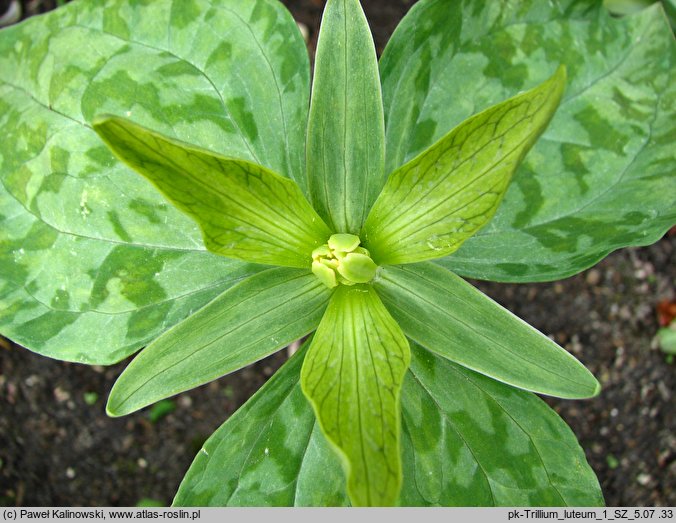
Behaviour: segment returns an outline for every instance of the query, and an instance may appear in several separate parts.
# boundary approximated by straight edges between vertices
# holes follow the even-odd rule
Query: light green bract
[[[401,484],[402,475],[400,461],[400,393],[404,376],[410,362],[410,349],[404,334],[385,308],[372,286],[359,285],[354,287],[341,286],[334,292],[326,312],[312,341],[301,371],[301,383],[303,391],[313,405],[319,424],[327,438],[336,448],[343,462],[347,477],[347,490],[353,504],[363,506],[392,505],[396,503]]]
[[[202,230],[205,245],[211,252],[232,258],[290,267],[308,267],[305,253],[321,243],[330,232],[305,199],[297,184],[262,167],[248,162],[222,157],[164,137],[120,118],[112,117],[96,117],[92,126],[119,158],[153,183],[173,203],[196,221]]]
[[[75,1],[56,11],[0,32],[0,316],[0,332],[42,355],[86,363],[111,364],[145,347],[118,379],[108,399],[108,414],[123,415],[232,372],[316,331],[295,356],[206,442],[179,488],[175,505],[600,505],[603,501],[599,485],[571,431],[555,413],[529,391],[567,398],[586,398],[599,394],[600,384],[573,356],[454,274],[508,281],[549,280],[581,271],[617,247],[650,243],[675,222],[673,37],[658,5],[619,20],[586,2],[503,2],[420,0],[398,27],[379,61],[359,0],[328,0],[319,37],[312,89],[308,53],[294,20],[277,0]]]
[[[462,123],[424,152],[392,173],[368,217],[364,226],[364,237],[379,264],[411,263],[443,257],[454,252],[492,218],[506,190],[517,165],[549,122],[563,94],[566,76],[564,67],[559,67],[554,76],[536,88],[490,108]]]

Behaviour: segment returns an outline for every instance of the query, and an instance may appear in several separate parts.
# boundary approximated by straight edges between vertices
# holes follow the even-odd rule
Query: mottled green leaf
[[[113,416],[126,415],[159,400],[206,383],[261,359],[314,330],[319,323],[331,293],[310,271],[287,268],[274,268],[262,272],[249,278],[228,290],[199,311],[167,331],[144,349],[124,371],[115,384],[108,399],[107,412]]]
[[[310,191],[314,206],[334,232],[358,234],[370,207],[383,185],[384,139],[384,127],[381,91],[375,49],[369,27],[358,0],[329,0],[324,11],[317,47],[307,141],[307,168]]]
[[[431,263],[398,267],[382,267],[374,286],[385,305],[407,336],[433,352],[471,369],[513,386],[545,394],[567,398],[585,398],[598,394],[600,385],[589,371],[570,354],[547,337],[516,317],[459,277],[447,270]]]
[[[396,502],[401,485],[400,438],[400,388],[411,357],[408,343],[396,322],[391,317],[371,286],[359,285],[352,287],[340,285],[336,289],[314,337],[301,372],[301,383],[303,391],[312,404],[323,432],[341,457],[347,478],[347,490],[353,505],[362,506],[392,505]]]
[[[94,119],[93,128],[120,159],[150,181],[173,203],[196,221],[202,231],[206,247],[212,252],[228,257],[256,263],[304,268],[310,266],[312,250],[325,242],[331,233],[307,201],[296,183],[253,163],[223,157],[189,144],[178,142],[118,117],[102,116]]]
[[[551,408],[533,394],[518,390],[456,365],[413,344],[411,366],[404,384],[402,397],[403,413],[404,486],[400,501],[402,505],[479,506],[603,506],[603,499],[598,482],[571,430]]]
[[[572,432],[555,412],[533,394],[515,389],[463,368],[413,345],[411,367],[405,378],[402,393],[402,447],[403,481],[399,504],[404,506],[549,505],[587,506],[604,503],[598,482]],[[208,439],[185,477],[174,502],[178,506],[248,505],[253,506],[343,506],[348,504],[340,462],[331,450],[298,386],[301,353],[295,356],[239,411]]]
[[[183,480],[174,501],[174,506],[343,506],[348,503],[344,477],[339,460],[321,433],[313,412],[301,390],[299,382],[300,369],[308,342],[241,408],[206,441]]]
[[[550,79],[533,89],[494,106],[465,121],[415,158],[390,175],[384,188],[368,216],[361,236],[378,264],[412,263],[446,256],[455,251],[490,220],[496,211],[518,164],[548,124],[561,98],[565,85],[565,69],[560,67]]]
[[[439,262],[462,275],[502,281],[542,281],[566,277],[592,265],[614,249],[629,245],[644,245],[657,240],[676,220],[674,162],[676,83],[673,79],[674,40],[659,4],[634,15],[613,20],[599,2],[577,2],[573,0],[506,2],[423,0],[415,5],[395,32],[381,59],[387,142],[386,172],[390,172],[420,153],[468,117],[512,95],[516,91],[543,81],[559,63],[567,67],[569,85],[554,119],[519,168],[493,220],[450,257]]]
[[[306,47],[290,14],[277,1],[197,0],[188,2],[107,0],[98,2],[75,1],[53,12],[0,31],[0,226],[0,332],[30,349],[58,359],[103,364],[119,361],[224,291],[235,282],[261,268],[206,253],[195,223],[168,204],[147,182],[115,160],[89,125],[94,116],[105,112],[120,115],[179,140],[198,144],[223,155],[255,162],[306,185],[304,150],[309,94],[309,68]]]

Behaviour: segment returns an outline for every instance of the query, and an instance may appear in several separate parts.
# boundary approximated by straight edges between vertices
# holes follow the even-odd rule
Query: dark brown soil
[[[276,370],[285,358],[284,351],[257,364],[175,399],[175,411],[154,422],[147,411],[116,420],[104,416],[105,397],[125,364],[107,368],[88,367],[54,361],[32,354],[0,338],[0,505],[134,505],[146,497],[168,504],[201,443]],[[574,353],[594,372],[604,387],[602,394],[592,401],[547,400],[573,428],[601,482],[608,506],[676,505],[676,427],[673,404],[674,366],[652,341],[658,328],[656,305],[663,300],[674,300],[676,237],[666,237],[653,246],[616,252],[594,268],[562,282],[530,285],[476,284],[485,292]],[[397,23],[412,4],[413,0],[363,0],[380,51]],[[313,50],[323,3],[319,0],[284,0],[297,19],[308,26]],[[41,12],[57,2],[24,1],[29,13]]]

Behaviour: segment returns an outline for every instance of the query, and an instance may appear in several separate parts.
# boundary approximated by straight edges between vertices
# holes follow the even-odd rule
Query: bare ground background
[[[147,410],[118,420],[105,417],[104,408],[107,393],[127,362],[108,368],[82,366],[45,359],[0,338],[0,505],[135,505],[146,498],[169,505],[182,477],[204,440],[272,375],[285,359],[285,351],[222,379],[175,398],[165,415]],[[594,268],[558,283],[511,285],[475,282],[483,291],[570,350],[590,368],[603,384],[603,394],[590,401],[547,400],[572,427],[601,483],[608,506],[676,505],[676,424],[674,420],[674,363],[657,349],[653,339],[658,328],[657,303],[674,300],[676,236],[671,235],[649,247],[623,250],[611,255]],[[363,0],[380,51],[413,0]],[[297,19],[309,28],[311,51],[315,43],[323,2],[319,0],[283,0]],[[55,7],[55,0],[22,0],[24,10],[29,16]]]

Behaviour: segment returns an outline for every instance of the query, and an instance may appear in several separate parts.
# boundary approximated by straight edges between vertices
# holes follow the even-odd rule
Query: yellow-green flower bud
[[[328,239],[328,243],[317,248],[312,253],[312,271],[328,288],[335,288],[338,284],[351,285],[370,282],[375,275],[377,267],[370,257],[369,251],[360,246],[360,240],[358,236],[347,234],[334,234]]]

